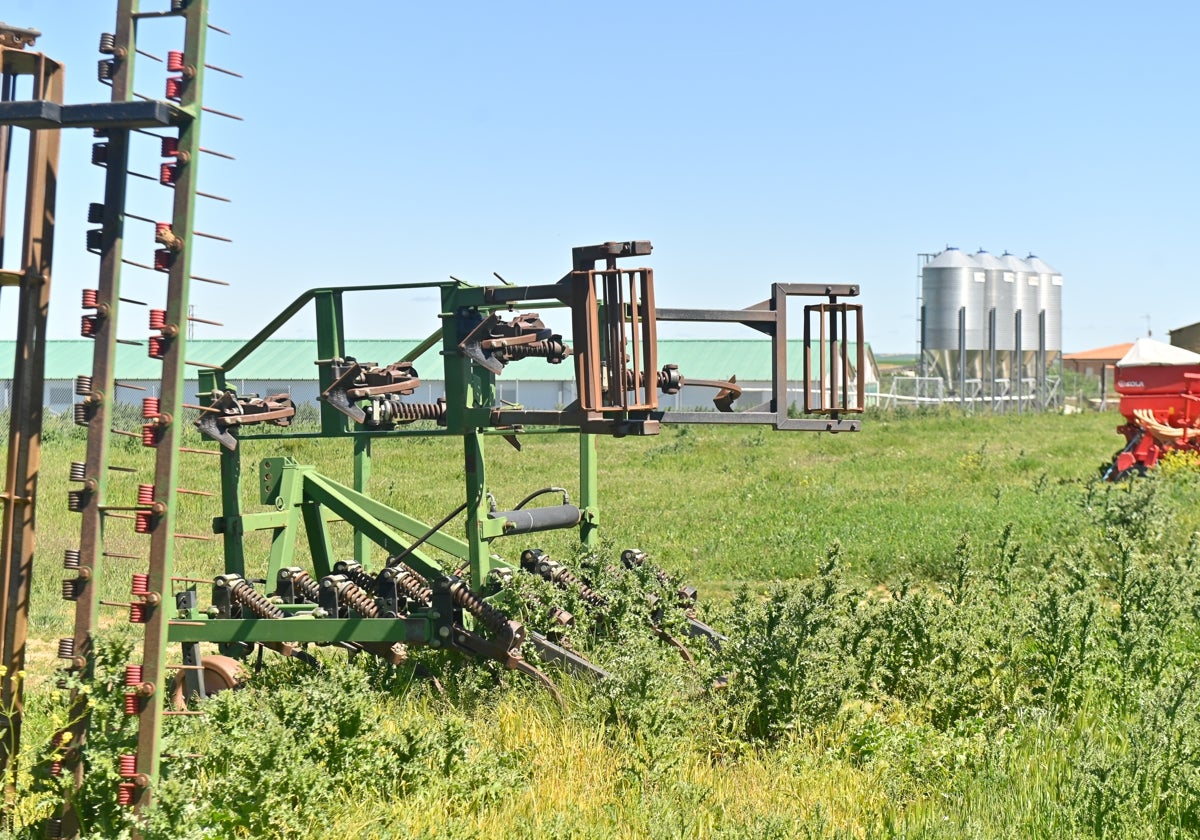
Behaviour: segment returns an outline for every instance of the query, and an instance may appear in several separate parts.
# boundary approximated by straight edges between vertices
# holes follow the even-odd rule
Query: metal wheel
[[[202,657],[201,662],[204,689],[206,696],[225,690],[236,688],[245,679],[246,671],[242,664],[234,658],[223,655],[209,655]],[[177,671],[171,684],[172,707],[177,710],[185,710],[187,703],[186,689],[183,671]]]

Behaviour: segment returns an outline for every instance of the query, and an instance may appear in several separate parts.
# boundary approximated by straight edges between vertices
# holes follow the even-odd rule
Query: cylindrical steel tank
[[[925,316],[924,332],[926,349],[959,350],[959,310],[966,307],[965,332],[965,345],[967,350],[978,350],[986,347],[986,274],[974,259],[957,248],[949,247],[922,268],[922,294]]]
[[[1031,253],[1025,260],[1029,272],[1039,275],[1038,301],[1040,309],[1046,312],[1046,351],[1062,351],[1062,274]]]
[[[986,275],[986,306],[988,310],[996,308],[995,347],[998,351],[1011,351],[1014,346],[1015,273],[1003,260],[981,249],[974,255],[977,263],[984,268]],[[987,346],[985,334],[985,347]]]
[[[951,393],[959,393],[965,386],[961,379],[979,379],[983,377],[982,350],[986,345],[986,273],[972,257],[955,248],[949,247],[924,266],[922,271],[923,331],[923,355],[927,363],[932,365],[931,375],[943,377],[949,385]],[[965,355],[960,354],[960,311],[964,311],[961,334]]]
[[[1041,283],[1039,272],[1031,270],[1028,263],[1013,255],[1006,252],[1001,259],[1006,269],[1013,272],[1015,276],[1015,293],[1014,310],[1022,312],[1020,342],[1021,348],[1024,353],[1038,350],[1039,341],[1039,314],[1042,308],[1039,291]]]

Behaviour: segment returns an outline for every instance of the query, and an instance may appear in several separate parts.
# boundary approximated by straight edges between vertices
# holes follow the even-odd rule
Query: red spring
[[[98,289],[82,289],[82,307],[87,308],[96,308],[98,305]]]
[[[49,768],[50,775],[54,777],[58,777],[62,775],[63,769],[63,765],[61,761],[51,761]]]
[[[151,336],[148,342],[148,354],[150,358],[160,359],[164,358],[166,349],[166,340],[160,336]]]
[[[147,622],[148,617],[147,605],[140,603],[131,603],[129,610],[129,623],[140,624]]]
[[[144,511],[139,511],[135,513],[135,533],[145,534],[150,532],[152,527],[152,516],[150,512]]]
[[[184,68],[184,52],[172,50],[167,53],[166,67],[168,72],[183,72]]]
[[[136,715],[140,713],[141,709],[141,699],[139,695],[135,693],[127,693],[124,699],[124,713],[127,715]],[[135,666],[140,668],[142,666]]]
[[[151,484],[140,484],[138,487],[137,498],[138,504],[152,504],[154,501],[155,485]]]
[[[143,666],[139,664],[128,664],[125,666],[124,685],[129,688],[137,688],[143,681]]]
[[[166,326],[167,314],[165,310],[157,309],[149,309],[149,328],[152,330],[163,330]]]
[[[168,249],[157,249],[154,254],[154,269],[160,271],[169,271],[172,263],[172,252]]]
[[[178,137],[173,137],[165,136],[161,138],[161,157],[174,157],[178,152]]]
[[[142,432],[141,431],[142,445],[148,447],[156,446],[159,442],[158,437],[158,427],[152,423],[141,426]]]
[[[172,226],[170,222],[155,222],[155,242],[162,242],[166,239],[171,238],[172,234]]]
[[[136,573],[132,575],[131,594],[135,596],[145,595],[149,593],[149,574],[141,573]]]
[[[142,411],[144,419],[151,419],[157,417],[160,413],[160,398],[156,397],[145,397],[142,401]]]
[[[118,783],[117,804],[123,806],[129,806],[134,803],[136,790],[136,785],[132,783]]]
[[[173,185],[176,180],[176,165],[163,163],[160,167],[160,182],[164,185]]]
[[[137,759],[135,754],[123,754],[119,756],[119,775],[126,778],[134,777],[137,773],[136,766]]]
[[[182,97],[185,80],[181,77],[170,77],[166,79],[166,98],[172,100],[179,101]]]
[[[96,329],[96,316],[90,315],[84,315],[81,319],[81,335],[84,337],[94,337]]]

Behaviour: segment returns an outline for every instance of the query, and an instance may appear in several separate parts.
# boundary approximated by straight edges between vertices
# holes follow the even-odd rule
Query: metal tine
[[[143,346],[143,342],[135,340],[123,339],[117,339],[116,343],[125,345],[130,346],[136,346],[138,347]]]
[[[245,78],[244,75],[228,69],[220,67],[216,65],[205,63],[205,68],[212,70],[238,78]]]
[[[219,371],[224,370],[223,366],[218,364],[189,360],[185,360],[185,364]]]
[[[232,203],[231,199],[217,195],[199,191],[197,189],[196,195],[227,203]]]
[[[140,560],[145,558],[137,555],[115,552],[102,552],[102,556],[114,559],[127,559]]]
[[[206,26],[210,29],[220,33],[228,36],[232,36],[231,32],[227,30],[210,23]]]
[[[112,433],[121,436],[126,436],[130,437],[139,438],[140,434],[119,429],[115,428],[111,428],[110,431]]]
[[[146,306],[148,302],[123,297],[119,297],[118,300],[122,302],[134,305]]]
[[[209,113],[238,121],[244,121],[243,117],[208,107],[201,107],[204,112]]]
[[[196,275],[190,275],[190,279],[217,285],[226,286],[231,286],[228,282]]]
[[[232,239],[227,237],[193,230],[193,235],[225,242],[232,243]]]
[[[175,533],[174,537],[178,539],[182,539],[200,541],[210,541],[212,538],[204,535],[196,535],[180,533]]]
[[[117,381],[114,381],[114,386],[117,387],[141,391],[146,391],[147,387],[125,383]]]
[[[181,494],[192,495],[207,497],[214,497],[216,494],[212,492],[195,490],[183,488],[176,488],[176,492]]]
[[[117,472],[132,473],[139,472],[136,468],[113,465],[109,464],[106,469]]]
[[[193,448],[180,447],[178,451],[183,453],[196,454],[201,454],[220,457],[221,452],[214,450],[209,450]]]
[[[135,48],[136,53],[152,60],[162,63],[163,59],[153,54],[143,50],[139,48]]]
[[[194,316],[188,316],[186,321],[205,324],[220,327],[224,327],[223,323],[198,317]]]

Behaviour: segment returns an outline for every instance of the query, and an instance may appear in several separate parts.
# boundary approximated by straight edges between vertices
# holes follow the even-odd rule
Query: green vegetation
[[[534,544],[581,567],[612,597],[599,635],[579,604],[536,582],[522,581],[510,597],[534,602],[526,618],[534,622],[554,603],[581,617],[569,640],[614,675],[595,685],[555,672],[566,708],[521,676],[417,652],[403,668],[321,650],[322,670],[272,657],[244,689],[209,700],[206,716],[170,719],[167,772],[149,834],[155,837],[867,837],[1192,837],[1200,835],[1200,681],[1200,467],[1178,459],[1149,479],[1113,487],[1096,483],[1097,468],[1119,446],[1116,415],[963,417],[949,412],[870,415],[861,435],[814,436],[735,428],[675,427],[654,438],[601,441],[604,549],[596,559],[578,559],[567,535],[495,547],[510,559]],[[40,564],[33,609],[26,758],[12,834],[32,836],[25,824],[49,803],[43,745],[63,714],[51,677],[54,637],[63,634],[70,613],[58,597],[58,560],[77,527],[64,505],[67,463],[82,454],[82,439],[68,426],[51,428],[42,489]],[[372,494],[430,521],[458,504],[458,441],[424,440],[376,446]],[[650,576],[619,571],[619,549],[637,545],[674,576],[700,585],[703,618],[731,637],[718,654],[697,641],[690,667],[649,632],[638,593]],[[93,780],[83,792],[92,837],[116,837],[126,826],[113,801],[114,758],[130,735],[119,711],[118,664],[128,661],[129,627],[114,614],[93,695],[98,712]],[[562,435],[528,439],[523,454],[494,446],[495,491],[503,503],[551,482],[571,487],[575,443]],[[351,470],[346,446],[283,440],[262,455],[284,451],[344,481]],[[203,576],[216,569],[215,544],[190,541],[180,566]],[[210,509],[191,496],[181,500],[184,530],[203,534]],[[213,489],[213,459],[188,460],[183,486]],[[119,443],[116,461],[140,465],[141,447]],[[445,687],[444,697],[413,669],[427,666]]]

